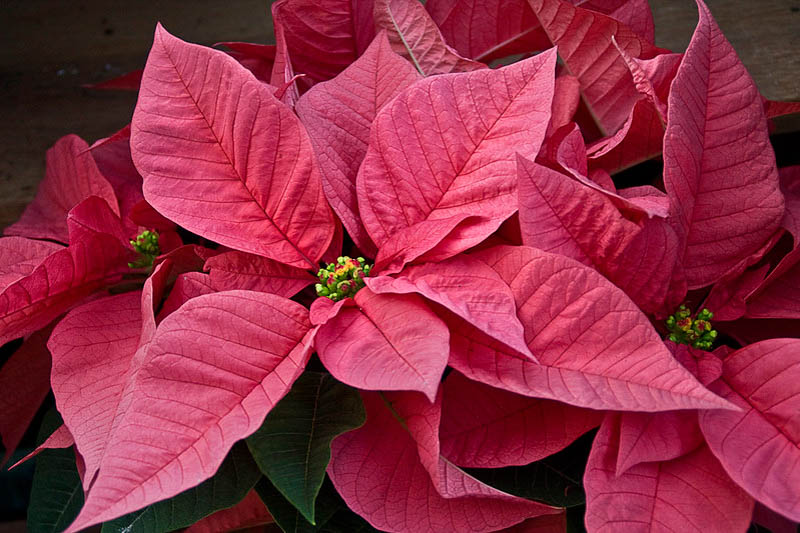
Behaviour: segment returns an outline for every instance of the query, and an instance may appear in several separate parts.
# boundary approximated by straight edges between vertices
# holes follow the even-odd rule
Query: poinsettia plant
[[[655,47],[650,7],[640,0],[330,0],[281,0],[272,5],[277,45],[228,42],[210,48],[184,42],[158,25],[145,68],[107,86],[139,86],[132,125],[91,145],[73,135],[59,140],[47,154],[47,173],[35,199],[0,241],[0,342],[19,346],[0,370],[0,433],[8,458],[51,389],[56,403],[42,427],[29,519],[32,531],[76,531],[102,523],[104,531],[219,531],[269,523],[285,531],[565,531],[580,522],[592,531],[746,531],[753,522],[785,532],[800,520],[800,175],[797,166],[778,170],[769,139],[768,118],[800,109],[798,105],[765,101],[701,0],[697,27],[685,54]]]

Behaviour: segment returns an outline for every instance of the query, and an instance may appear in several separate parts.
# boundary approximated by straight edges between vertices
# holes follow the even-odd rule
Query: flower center
[[[717,331],[713,329],[710,321],[714,316],[712,312],[705,308],[698,312],[695,318],[691,318],[691,312],[685,305],[681,305],[677,312],[667,318],[666,325],[670,332],[668,339],[673,342],[680,344],[685,344],[703,350],[709,351],[717,336]]]
[[[356,292],[365,286],[364,278],[368,276],[373,265],[366,264],[363,256],[354,259],[345,256],[337,258],[337,263],[331,263],[317,273],[320,282],[315,285],[317,294],[335,301],[354,296]]]
[[[140,256],[137,260],[128,264],[130,268],[146,268],[152,266],[155,258],[160,255],[159,236],[157,232],[153,231],[145,230],[133,240],[130,240],[132,247]]]

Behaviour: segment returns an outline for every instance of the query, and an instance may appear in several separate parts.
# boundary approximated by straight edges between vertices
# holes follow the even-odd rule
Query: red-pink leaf
[[[91,89],[108,90],[138,91],[139,89],[143,72],[142,68],[134,70],[104,81],[92,84],[84,84],[83,87]]]
[[[205,294],[209,294],[223,289],[219,289],[213,285],[209,276],[199,272],[188,272],[179,274],[167,298],[164,302],[158,316],[159,322],[189,300]]]
[[[417,83],[399,95],[378,114],[372,127],[369,150],[358,174],[358,203],[365,226],[379,248],[396,234],[412,230],[414,225],[424,221],[479,214],[487,220],[486,237],[516,210],[516,151],[532,159],[538,153],[550,118],[554,83],[555,49],[501,69],[430,77]]]
[[[87,489],[96,472],[104,453],[128,370],[139,343],[142,330],[141,292],[137,291],[99,299],[75,308],[62,319],[52,333],[48,345],[53,355],[52,386],[58,409],[75,440],[76,446],[85,461],[86,475],[84,482]]]
[[[790,520],[775,512],[760,503],[756,502],[753,514],[753,523],[763,526],[769,529],[772,533],[796,533],[798,524],[797,522]]]
[[[233,531],[273,523],[274,520],[255,490],[251,490],[242,501],[230,508],[218,511],[194,524],[185,530],[185,533],[218,533],[222,531]]]
[[[266,83],[271,82],[271,76],[276,54],[276,46],[244,42],[236,42],[229,41],[216,43],[214,46],[223,46],[231,50],[227,53],[235,59],[243,66],[249,70],[259,80]]]
[[[447,363],[449,333],[445,324],[427,307],[422,298],[414,294],[376,294],[364,287],[355,296],[356,306],[337,307],[338,313],[321,326],[316,338],[316,349],[321,360],[334,377],[348,385],[367,390],[413,390],[426,394],[431,401],[435,398],[441,376]]]
[[[757,252],[778,228],[785,209],[759,92],[728,41],[724,37],[702,1],[698,0],[699,22],[673,83],[669,98],[668,121],[664,142],[664,183],[672,202],[675,226],[684,247],[683,261],[689,288],[698,288],[712,283],[739,265],[743,258]]]
[[[655,27],[650,6],[647,0],[570,0],[575,4],[608,15],[622,23],[650,43],[654,42]]]
[[[731,408],[730,404],[708,391],[672,357],[647,318],[625,294],[594,270],[565,257],[526,247],[506,247],[500,246],[475,254],[496,270],[511,288],[516,300],[518,316],[525,327],[526,343],[541,364],[534,363],[482,334],[462,321],[451,326],[451,356],[449,364],[471,379],[528,396],[553,399],[579,406],[601,409],[655,411],[695,408]]]
[[[192,487],[213,475],[234,442],[249,435],[260,426],[267,412],[284,396],[303,369],[310,354],[313,333],[304,308],[298,304],[270,294],[244,291],[229,291],[200,296],[189,301],[160,324],[147,349],[147,357],[131,383],[129,400],[115,425],[95,481],[90,489],[83,510],[67,531],[77,531],[96,523],[117,517]]]
[[[0,238],[0,291],[16,281],[28,275],[51,254],[64,248],[59,244],[47,241],[42,241],[13,236]]]
[[[138,229],[132,215],[135,206],[140,202],[144,203],[142,189],[142,179],[135,167],[132,160],[130,150],[130,126],[129,124],[111,136],[97,141],[90,148],[90,152],[100,172],[112,186],[119,203],[120,210],[119,214],[128,232],[134,235]],[[170,229],[175,225],[171,223]]]
[[[519,207],[520,225],[524,244],[570,257],[595,268],[622,289],[646,312],[656,312],[664,306],[670,282],[674,278],[679,244],[675,233],[662,218],[644,219],[640,226],[624,218],[606,195],[547,167],[520,157],[518,161],[519,182]]]
[[[457,372],[452,372],[443,383],[443,403],[440,433],[442,455],[455,464],[462,467],[493,468],[515,465],[524,465],[560,451],[584,433],[600,424],[603,416],[600,412],[573,407],[559,402],[526,397],[491,387],[467,379]]]
[[[486,63],[492,60],[515,54],[526,53],[549,48],[550,43],[526,0],[427,0],[425,7],[448,43],[454,47],[461,55]]]
[[[118,280],[127,268],[128,253],[115,238],[105,234],[98,234],[49,255],[28,275],[7,286],[0,294],[0,345],[13,339],[30,333],[43,327],[74,304],[97,289]]]
[[[590,161],[593,169],[603,169],[613,174],[655,157],[661,154],[664,128],[655,106],[646,99],[640,99],[634,106],[628,118],[621,128],[612,137],[601,140],[590,147]]]
[[[272,11],[275,26],[281,26],[294,71],[308,75],[312,83],[331,79],[355,61],[372,39],[374,32],[371,16],[371,3],[364,0],[328,0],[322,4],[314,0],[282,0],[273,4]]]
[[[746,299],[763,283],[770,265],[766,264],[761,267],[753,270],[749,270],[738,276],[725,277],[713,286],[702,306],[714,312],[714,319],[722,321],[732,321],[744,316],[747,309]],[[768,305],[768,309],[772,310],[772,305]]]
[[[300,96],[298,87],[296,81],[296,77],[289,54],[283,25],[279,24],[274,26],[275,37],[276,41],[276,52],[271,75],[269,89],[275,91],[274,96],[291,109],[293,109]],[[271,9],[273,13],[278,5],[277,3],[273,3]]]
[[[650,58],[660,51],[649,42],[615,19],[597,12],[574,6],[564,0],[528,0],[552,43],[558,46],[560,56],[572,75],[576,76],[580,82],[584,98],[602,130],[608,134],[614,133],[625,121],[639,96],[635,88],[628,68],[611,40],[612,35],[620,46],[633,58]]]
[[[60,449],[70,447],[74,445],[74,440],[69,430],[63,423],[41,444],[30,453],[9,467],[8,470],[11,470],[36,456],[46,449]],[[83,476],[82,463],[82,459],[79,454],[76,454],[77,465],[80,474]]]
[[[487,234],[493,234],[503,223],[502,219],[471,215],[467,211],[446,218],[433,220],[427,219],[412,225],[404,231],[392,234],[382,245],[375,260],[373,272],[388,275],[400,272],[408,262],[438,262],[449,258],[484,241]]]
[[[267,258],[236,251],[230,251],[212,257],[207,260],[203,269],[209,272],[211,283],[218,290],[244,289],[271,293],[289,298],[310,284],[314,282],[316,278],[304,270],[282,264]]]
[[[733,480],[763,504],[795,521],[800,521],[800,500],[796,489],[800,486],[800,419],[797,415],[800,410],[800,382],[797,378],[797,370],[800,366],[800,339],[771,339],[747,346],[731,354],[725,359],[722,378],[710,386],[714,391],[740,407],[740,411],[705,411],[700,413],[700,425],[709,446]]]
[[[527,520],[521,523],[503,530],[504,533],[567,533],[566,512],[561,513],[536,517]]]
[[[586,527],[591,532],[612,531],[640,532],[675,531],[698,533],[726,533],[746,530],[750,522],[754,501],[730,479],[707,447],[703,446],[690,454],[671,461],[638,464],[621,475],[616,475],[618,437],[616,415],[610,414],[604,422],[596,438],[588,460],[584,481],[587,498]]]
[[[96,196],[90,196],[71,209],[67,216],[67,223],[70,243],[78,242],[92,235],[100,233],[110,235],[118,239],[123,246],[129,246],[130,236],[118,215],[113,212],[111,208],[105,200]]]
[[[333,219],[322,192],[310,142],[302,125],[292,112],[273,97],[270,90],[223,52],[183,42],[172,36],[159,26],[150,52],[132,125],[131,148],[136,166],[145,178],[144,193],[149,203],[167,217],[190,230],[225,245],[292,265],[314,268],[333,235]],[[203,77],[196,75],[199,68],[205,69]]]
[[[374,0],[374,21],[376,29],[384,29],[395,52],[409,59],[423,76],[456,72],[464,72],[487,68],[486,65],[463,57],[447,44],[439,29],[422,4],[415,0]]]
[[[51,359],[46,343],[50,330],[46,329],[35,333],[22,344],[0,368],[0,437],[5,448],[5,454],[0,462],[0,467],[6,462],[15,450],[36,413],[50,390],[50,371]]]
[[[406,268],[399,277],[379,276],[365,278],[365,282],[372,292],[379,294],[405,294],[415,292],[445,307],[488,335],[504,343],[515,350],[532,358],[524,339],[523,327],[517,317],[514,296],[508,286],[495,271],[482,262],[469,256],[460,255],[444,261]]]
[[[782,259],[778,265],[757,288],[746,297],[746,316],[752,318],[800,318],[800,259],[800,247],[796,247]]]
[[[419,447],[420,429],[433,421],[424,416],[404,421],[405,427],[397,420],[412,414],[405,408],[403,395],[391,395],[392,401],[373,393],[363,393],[368,422],[360,428],[337,437],[332,444],[332,459],[327,470],[336,489],[350,507],[377,528],[386,531],[399,532],[468,531],[473,532],[492,531],[518,523],[527,518],[557,512],[557,510],[495,490],[468,476],[436,454],[426,460],[434,459],[437,470],[448,477],[436,483],[421,459]],[[435,431],[435,427],[428,427],[428,433]]]
[[[66,217],[69,210],[82,201],[92,195],[101,197],[108,202],[115,214],[119,215],[119,207],[112,187],[99,171],[94,160],[88,151],[88,144],[76,135],[66,135],[47,151],[46,177],[40,184],[35,198],[27,207],[18,221],[4,230],[4,235],[16,235],[33,238],[53,239],[64,243],[68,242],[68,235]]]
[[[323,190],[334,211],[338,214],[349,234],[363,253],[374,257],[377,251],[359,217],[355,184],[358,169],[367,151],[370,127],[378,111],[400,92],[419,79],[419,75],[411,64],[392,51],[385,32],[381,32],[363,55],[334,79],[314,86],[297,103],[296,110],[307,129],[315,149],[322,177]]]
[[[682,456],[692,451],[703,443],[703,437],[697,421],[697,413],[693,411],[668,411],[659,413],[646,413],[628,412],[620,415],[619,448],[616,464],[616,476],[621,475],[634,466],[642,463],[668,461]]]

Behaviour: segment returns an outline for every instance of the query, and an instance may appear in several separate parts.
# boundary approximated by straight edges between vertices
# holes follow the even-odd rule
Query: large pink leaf
[[[601,409],[651,411],[696,408],[731,408],[730,404],[712,394],[675,360],[647,319],[626,295],[594,270],[566,257],[530,248],[500,246],[475,254],[496,270],[512,289],[517,303],[518,316],[525,327],[526,343],[541,364],[533,363],[461,321],[451,324],[451,365],[471,379],[528,396],[553,399],[579,406]]]
[[[142,330],[141,290],[95,300],[74,309],[55,327],[48,344],[53,355],[52,386],[58,409],[75,440],[76,446],[84,459],[86,468],[85,489],[89,487],[105,450],[119,399],[131,361],[138,347]]]
[[[724,37],[702,1],[698,0],[699,22],[674,81],[669,98],[668,120],[664,143],[664,183],[672,202],[675,225],[684,247],[683,261],[689,288],[698,288],[712,283],[739,265],[743,258],[758,251],[777,229],[783,216],[784,204],[759,92],[728,41]]]
[[[400,92],[419,79],[419,75],[411,64],[392,51],[385,32],[381,32],[363,55],[334,79],[314,86],[297,103],[296,110],[307,129],[316,152],[320,167],[324,192],[333,209],[339,216],[356,245],[366,254],[375,257],[376,250],[359,217],[355,184],[358,169],[367,151],[370,127],[378,111]]]
[[[468,256],[460,255],[444,261],[406,268],[399,277],[379,276],[365,278],[365,282],[372,292],[379,294],[405,294],[415,292],[445,307],[482,331],[521,353],[532,357],[525,342],[523,328],[517,317],[514,296],[506,283],[487,264]]]
[[[627,66],[611,40],[613,35],[620,47],[632,57],[649,58],[655,55],[659,50],[622,23],[609,16],[573,5],[563,0],[528,0],[552,43],[558,46],[559,54],[571,74],[577,77],[580,82],[583,96],[602,130],[608,134],[614,133],[625,121],[639,96]]]
[[[526,0],[427,0],[425,6],[447,42],[455,48],[463,56],[487,63],[493,59],[521,53],[527,53],[551,47],[550,43]]]
[[[412,229],[414,225],[427,220],[438,220],[467,215],[479,215],[486,218],[485,238],[516,210],[516,151],[532,159],[538,153],[550,118],[554,83],[555,49],[502,69],[438,76],[420,81],[399,95],[378,114],[372,126],[369,149],[358,175],[358,203],[365,226],[379,248],[392,237]]]
[[[368,422],[360,428],[338,437],[332,443],[332,457],[328,472],[337,490],[349,507],[369,521],[373,526],[385,531],[404,532],[468,531],[473,532],[492,531],[518,523],[530,517],[553,513],[557,510],[495,490],[470,477],[440,457],[435,449],[426,449],[421,457],[420,443],[426,441],[436,429],[434,417],[426,416],[432,409],[427,407],[422,413],[407,408],[416,402],[407,401],[408,394],[383,396],[373,393],[363,393]],[[448,477],[432,481],[429,467]]]
[[[7,286],[0,294],[0,345],[41,328],[86,296],[98,289],[119,280],[124,272],[128,271],[128,254],[116,238],[105,234],[97,234],[53,253],[46,258],[28,275]]]
[[[0,291],[16,281],[28,275],[51,254],[63,249],[61,245],[52,242],[29,239],[23,237],[12,236],[0,238]]]
[[[5,448],[5,454],[0,461],[0,467],[6,462],[15,450],[50,389],[50,372],[51,358],[46,346],[47,338],[50,332],[49,328],[35,333],[26,340],[0,368],[0,438]]]
[[[446,43],[439,29],[422,4],[415,0],[374,0],[374,22],[376,28],[386,30],[392,48],[399,54],[409,59],[414,65],[421,75],[426,76],[455,72],[463,72],[486,68],[484,64],[462,57]]]
[[[267,258],[236,251],[230,251],[212,257],[207,260],[204,267],[209,273],[211,282],[217,290],[245,289],[271,293],[290,298],[305,287],[314,282],[316,278],[304,270],[282,264]]]
[[[683,456],[703,444],[703,437],[698,424],[696,411],[668,411],[660,413],[643,413],[631,412],[620,414],[619,447],[616,465],[616,475],[621,475],[633,466],[642,463],[667,461]]]
[[[432,402],[435,397],[441,376],[447,363],[449,333],[444,323],[427,307],[422,298],[414,294],[376,294],[364,287],[355,296],[355,306],[344,306],[338,309],[338,313],[321,326],[316,338],[316,349],[321,360],[334,377],[348,385],[367,390],[414,390],[426,394]]]
[[[746,346],[725,358],[722,378],[710,386],[713,390],[740,407],[741,411],[705,411],[700,414],[700,425],[709,446],[733,480],[763,504],[795,521],[800,521],[800,501],[797,490],[800,485],[800,419],[797,415],[800,410],[800,382],[797,371],[800,366],[800,339],[771,339]]]
[[[675,233],[662,218],[644,219],[640,226],[626,219],[606,195],[543,165],[518,157],[520,225],[524,244],[570,257],[595,268],[622,289],[647,313],[662,309],[669,294],[668,289],[676,268],[676,254],[679,245]]]
[[[131,393],[132,383],[147,357],[147,351],[156,329],[155,309],[161,301],[174,268],[172,259],[166,259],[158,264],[145,282],[142,290],[96,300],[73,309],[57,326],[48,344],[54,359],[51,381],[56,402],[64,417],[66,427],[76,434],[76,446],[83,460],[85,473],[83,480],[85,489],[89,489],[108,446],[111,433],[119,422]]]
[[[90,490],[80,515],[67,531],[72,532],[124,514],[192,487],[213,475],[234,442],[247,436],[258,428],[269,410],[284,396],[303,369],[310,354],[313,333],[304,307],[271,294],[243,291],[229,291],[200,296],[189,301],[160,323],[147,349],[147,357],[133,379],[130,399],[114,428],[95,481]]]
[[[372,39],[374,32],[371,15],[371,2],[364,0],[329,0],[323,3],[313,0],[282,0],[272,5],[273,24],[281,26],[293,67],[296,73],[306,74],[313,83],[331,79],[355,61]]]
[[[708,448],[704,446],[689,454],[671,461],[645,463],[633,467],[621,475],[616,475],[618,436],[618,423],[614,414],[607,417],[596,438],[588,460],[584,481],[587,498],[586,527],[589,532],[632,532],[675,531],[699,533],[726,533],[746,530],[750,522],[754,501],[729,478]]]
[[[230,247],[264,256],[295,266],[314,268],[333,235],[333,219],[322,192],[310,142],[302,125],[290,110],[274,98],[271,91],[234,60],[222,52],[180,41],[158,26],[148,60],[132,125],[131,149],[137,167],[144,177],[144,193],[149,203],[167,217],[194,232]]]
[[[584,433],[600,424],[603,416],[600,412],[573,407],[563,403],[521,396],[466,379],[462,374],[453,371],[443,383],[443,403],[440,433],[442,455],[455,464],[463,467],[494,468],[515,465],[524,465],[560,451]]]
[[[40,184],[35,198],[27,207],[18,221],[4,230],[4,235],[16,235],[33,238],[45,238],[67,243],[68,239],[66,215],[72,207],[92,195],[100,197],[107,201],[118,216],[119,210],[113,188],[100,172],[88,150],[88,144],[76,135],[66,135],[47,151],[47,161],[45,178]]]

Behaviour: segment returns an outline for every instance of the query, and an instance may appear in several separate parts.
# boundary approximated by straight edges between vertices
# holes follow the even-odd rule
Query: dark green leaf
[[[295,383],[287,396],[272,409],[261,428],[247,439],[248,445],[261,470],[269,479],[278,491],[303,514],[309,522],[315,523],[314,503],[325,476],[325,471],[330,460],[330,442],[338,435],[361,426],[365,420],[365,412],[358,391],[338,382],[327,373],[305,372]]]
[[[44,449],[35,459],[36,463],[27,522],[29,533],[57,532],[63,531],[76,517],[85,501],[81,482],[76,465],[75,453],[72,447],[63,449]],[[63,423],[56,410],[52,409],[44,418],[37,442],[39,445]]]
[[[487,484],[514,495],[542,502],[557,507],[569,507],[584,504],[585,498],[582,483],[583,475],[589,452],[596,432],[592,431],[584,435],[562,451],[536,462],[524,466],[493,469],[465,469],[473,476]]]
[[[345,533],[370,532],[377,531],[364,520],[349,509],[336,491],[331,481],[326,477],[316,499],[315,506],[316,525],[310,524],[298,510],[264,477],[256,486],[256,490],[280,528],[286,533],[316,533],[320,532],[335,533]]]
[[[103,533],[121,532],[130,533],[166,532],[190,526],[201,519],[217,511],[231,507],[243,499],[262,476],[243,441],[233,447],[215,475],[196,487],[187,490],[170,499],[162,501],[104,524],[102,529]]]
[[[586,533],[585,522],[584,520],[586,509],[585,505],[579,505],[566,509],[566,515],[567,533]]]

